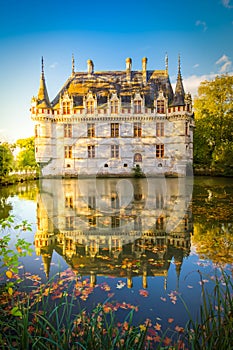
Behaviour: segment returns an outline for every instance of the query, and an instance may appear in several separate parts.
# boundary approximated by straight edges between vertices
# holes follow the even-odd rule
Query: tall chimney
[[[131,81],[131,76],[132,62],[131,58],[126,58],[126,77],[127,81]]]
[[[94,66],[93,61],[89,59],[88,61],[87,59],[87,68],[88,74],[93,74],[94,70]]]
[[[142,75],[143,83],[146,84],[147,82],[147,61],[148,61],[147,57],[143,57],[142,60]]]

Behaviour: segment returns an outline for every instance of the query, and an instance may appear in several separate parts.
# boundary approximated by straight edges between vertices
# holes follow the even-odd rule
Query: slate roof
[[[67,80],[54,99],[51,103],[52,107],[55,107],[59,102],[60,97],[67,91],[70,97],[73,97],[74,107],[81,107],[83,104],[83,97],[90,91],[97,96],[97,103],[98,107],[103,104],[107,103],[107,97],[111,95],[114,91],[121,98],[122,104],[129,104],[131,100],[131,95],[139,92],[140,94],[144,95],[146,107],[152,107],[154,99],[158,96],[160,89],[168,99],[169,104],[172,104],[174,95],[168,74],[164,71],[147,71],[147,82],[143,83],[143,75],[142,71],[130,71],[130,80],[128,80],[126,70],[123,71],[99,71],[89,74],[86,72],[73,72],[71,76]]]

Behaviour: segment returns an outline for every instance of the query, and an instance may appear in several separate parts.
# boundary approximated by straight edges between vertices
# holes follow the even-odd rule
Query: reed
[[[202,291],[202,304],[199,311],[199,316],[197,320],[193,320],[189,311],[189,309],[184,300],[182,300],[189,315],[189,321],[186,327],[186,331],[189,349],[198,350],[217,350],[221,349],[228,350],[233,349],[233,306],[232,295],[233,287],[232,280],[223,270],[220,279],[215,273],[215,279],[214,281],[215,285],[212,293],[207,292],[205,288],[202,275],[199,271]]]
[[[26,350],[30,349],[67,350],[142,350],[156,349],[179,350],[183,349],[202,350],[229,350],[233,348],[233,307],[232,294],[233,286],[232,281],[228,275],[222,271],[221,277],[215,276],[213,292],[210,293],[206,291],[201,272],[200,277],[202,292],[202,303],[200,307],[198,319],[193,321],[189,308],[182,299],[190,320],[181,332],[169,329],[162,334],[155,333],[153,326],[148,320],[144,325],[135,326],[133,321],[134,317],[134,310],[130,311],[123,322],[118,323],[115,310],[108,307],[108,300],[103,304],[98,305],[89,313],[78,305],[75,295],[65,293],[59,298],[51,302],[50,288],[49,286],[46,295],[41,291],[34,300],[30,297],[30,293],[23,299],[11,299],[11,312],[0,303],[0,348],[4,350],[19,349]],[[165,346],[168,335],[172,342]]]
[[[104,305],[98,305],[89,315],[85,310],[81,310],[77,315],[73,314],[74,303],[74,299],[71,300],[64,296],[55,307],[43,309],[42,311],[35,311],[30,308],[30,305],[20,308],[21,318],[12,317],[4,320],[0,316],[0,327],[3,331],[0,337],[0,349],[39,349],[54,349],[59,350],[70,349],[85,350],[92,349],[100,350],[127,349],[149,349],[149,341],[146,341],[147,327],[141,329],[132,325],[133,315],[132,311],[128,314],[124,322],[119,326],[116,321],[115,315],[113,311],[106,313],[104,310]],[[47,304],[44,300],[43,306]]]

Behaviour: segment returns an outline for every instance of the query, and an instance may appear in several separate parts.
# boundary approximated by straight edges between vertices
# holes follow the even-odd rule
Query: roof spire
[[[184,100],[185,94],[182,80],[181,69],[180,59],[180,55],[179,53],[178,60],[178,69],[177,80],[176,84],[175,93],[172,105],[175,106],[181,106],[185,104]]]
[[[180,53],[178,56],[178,74],[182,75],[181,74],[181,68],[180,57]]]
[[[74,54],[72,54],[72,76],[74,76],[75,72],[75,63]]]
[[[168,55],[166,52],[165,59],[165,68],[167,75],[168,73]]]
[[[41,76],[39,89],[38,94],[38,106],[42,108],[49,108],[51,107],[45,82],[44,71],[44,62],[43,57],[42,55],[41,64]]]
[[[44,80],[44,62],[43,57],[42,55],[41,62],[41,74]]]

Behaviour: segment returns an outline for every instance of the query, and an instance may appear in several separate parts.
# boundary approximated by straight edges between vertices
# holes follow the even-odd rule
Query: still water
[[[208,291],[213,288],[213,275],[222,268],[232,275],[233,250],[233,179],[198,177],[178,179],[173,178],[123,179],[46,179],[0,189],[0,217],[14,215],[16,222],[26,219],[32,226],[33,232],[22,232],[23,237],[33,244],[34,251],[31,257],[22,258],[20,269],[24,276],[28,276],[27,283],[35,286],[44,283],[58,273],[65,281],[56,291],[53,300],[59,297],[66,287],[69,293],[69,281],[73,278],[76,282],[76,298],[78,306],[90,310],[100,302],[116,309],[121,321],[131,309],[135,309],[135,323],[142,323],[149,318],[152,322],[161,324],[163,328],[173,325],[184,326],[188,319],[181,297],[184,299],[194,319],[197,315],[201,301],[201,292],[200,273]]]

